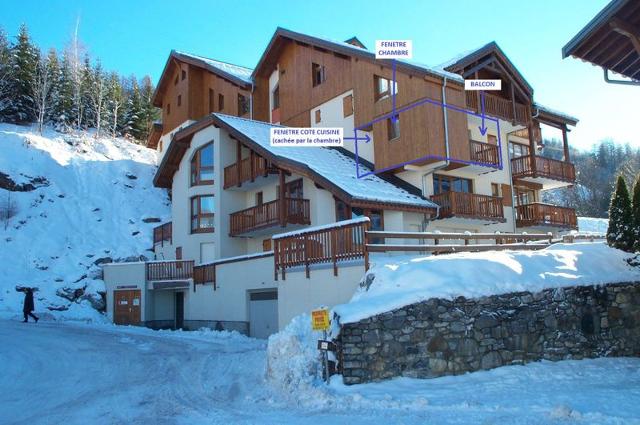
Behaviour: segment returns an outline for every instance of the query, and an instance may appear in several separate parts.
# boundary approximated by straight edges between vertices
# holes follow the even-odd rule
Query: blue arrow
[[[364,143],[369,143],[371,139],[369,135],[365,133],[365,137],[364,138],[358,137],[345,137],[342,139],[347,140],[363,140],[366,142]]]
[[[481,126],[478,127],[480,131],[481,135],[485,135],[487,131],[487,127],[485,125],[485,103],[484,92],[480,90],[481,104],[481,112],[482,122]]]
[[[394,124],[397,118],[396,113],[396,89],[395,91],[396,85],[396,60],[392,58],[392,85],[390,89],[391,90],[392,100],[392,111],[391,122]]]

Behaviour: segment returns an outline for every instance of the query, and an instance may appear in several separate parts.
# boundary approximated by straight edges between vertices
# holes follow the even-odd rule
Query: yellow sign
[[[312,330],[328,330],[330,326],[329,317],[329,311],[326,309],[321,309],[317,310],[313,310],[311,313],[312,325]]]

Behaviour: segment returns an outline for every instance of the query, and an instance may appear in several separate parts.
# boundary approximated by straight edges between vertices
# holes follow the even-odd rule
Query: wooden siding
[[[189,69],[189,65],[178,62],[174,60],[168,72],[168,79],[165,90],[162,97],[162,112],[163,134],[168,133],[190,118],[189,107],[190,100],[189,95],[189,83],[191,76]],[[186,78],[182,81],[181,76],[182,69],[187,72]],[[178,96],[181,96],[181,106],[176,105]],[[167,104],[170,104],[170,113],[167,115]],[[174,84],[176,77],[178,80],[177,84]]]

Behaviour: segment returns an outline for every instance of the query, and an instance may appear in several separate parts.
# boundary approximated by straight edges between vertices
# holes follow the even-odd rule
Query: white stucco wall
[[[150,320],[151,311],[147,301],[148,297],[148,292],[146,289],[146,266],[144,262],[131,262],[129,263],[115,263],[103,265],[103,275],[106,288],[106,302],[107,300],[106,313],[108,318],[113,322],[114,300],[114,291],[121,290],[141,290],[141,321]]]

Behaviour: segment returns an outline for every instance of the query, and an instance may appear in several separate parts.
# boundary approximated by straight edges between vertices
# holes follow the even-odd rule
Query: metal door
[[[278,316],[277,291],[272,291],[250,292],[249,306],[250,336],[263,339],[267,338],[272,334],[278,332]]]

